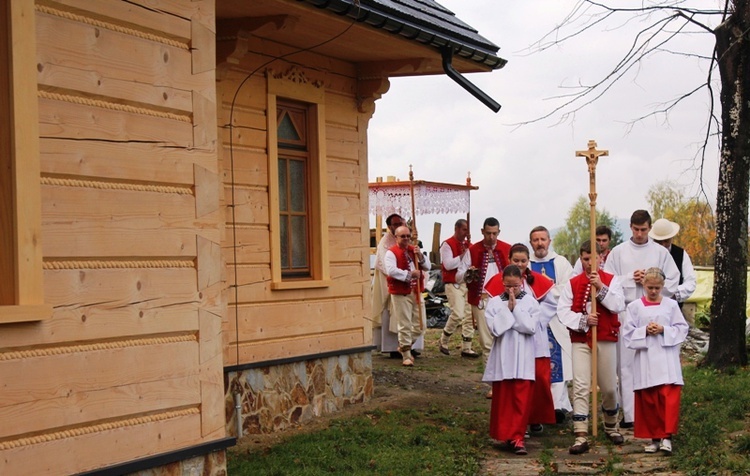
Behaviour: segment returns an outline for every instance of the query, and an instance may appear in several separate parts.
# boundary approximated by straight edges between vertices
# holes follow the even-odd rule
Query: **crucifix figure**
[[[599,270],[596,244],[596,201],[597,197],[596,186],[596,168],[599,157],[609,155],[608,150],[598,150],[596,141],[588,140],[588,150],[576,151],[576,157],[585,157],[588,166],[589,178],[590,222],[591,264],[591,271]],[[597,398],[597,332],[594,328],[591,333],[592,339],[591,355],[592,359],[592,403],[591,407],[592,419],[592,433],[596,437],[598,432],[597,415],[598,411]],[[591,313],[596,314],[596,297],[591,295]]]

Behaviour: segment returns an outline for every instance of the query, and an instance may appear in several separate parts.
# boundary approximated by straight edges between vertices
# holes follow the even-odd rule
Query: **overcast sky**
[[[568,211],[578,196],[588,193],[588,175],[584,158],[575,158],[575,151],[586,149],[588,139],[596,140],[600,149],[609,149],[609,157],[600,158],[597,174],[598,204],[617,218],[628,218],[634,209],[649,208],[644,196],[652,184],[669,179],[682,185],[687,196],[698,192],[694,158],[705,131],[709,98],[704,90],[677,107],[665,121],[664,115],[638,123],[629,130],[627,123],[705,82],[707,62],[695,58],[666,53],[655,55],[630,72],[599,100],[576,114],[574,119],[558,125],[560,114],[541,122],[516,128],[511,125],[543,116],[561,102],[549,98],[571,91],[560,87],[595,82],[612,69],[632,42],[632,33],[644,25],[633,22],[621,28],[622,21],[609,22],[578,37],[542,52],[529,54],[529,48],[564,19],[577,0],[442,0],[438,1],[501,48],[499,55],[509,61],[505,68],[489,73],[470,74],[466,77],[503,106],[497,115],[445,75],[392,79],[390,90],[379,100],[369,130],[369,178],[392,175],[408,180],[408,166],[413,163],[416,179],[463,183],[468,170],[479,190],[472,193],[471,230],[473,242],[480,238],[481,221],[488,216],[496,216],[501,224],[501,239],[511,243],[528,240],[528,230],[540,224],[552,229],[563,225]],[[712,35],[684,35],[669,48],[709,56],[713,47]],[[443,239],[452,234],[452,224],[459,216],[417,217],[420,237],[429,248],[433,221],[443,223]],[[716,189],[718,156],[715,145],[711,147],[704,169],[704,187],[713,202]],[[699,5],[716,7],[717,0],[702,0]]]

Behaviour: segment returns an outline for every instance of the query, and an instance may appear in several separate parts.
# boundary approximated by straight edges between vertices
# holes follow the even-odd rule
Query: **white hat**
[[[674,237],[680,231],[680,225],[664,218],[660,218],[654,222],[652,227],[649,233],[649,237],[658,241],[666,240]]]

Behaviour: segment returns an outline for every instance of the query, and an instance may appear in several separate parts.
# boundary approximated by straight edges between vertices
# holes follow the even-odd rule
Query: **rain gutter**
[[[345,0],[297,0],[314,5],[318,8],[328,10],[342,16],[347,16],[355,20],[437,49],[441,52],[443,69],[447,75],[493,111],[498,112],[501,106],[488,95],[472,83],[453,67],[452,60],[455,55],[494,69],[500,69],[508,62],[499,57],[489,48],[482,48],[478,45],[473,46],[461,41],[458,35],[451,35],[439,32],[403,18],[395,18],[393,14],[378,10],[376,6],[359,1]]]

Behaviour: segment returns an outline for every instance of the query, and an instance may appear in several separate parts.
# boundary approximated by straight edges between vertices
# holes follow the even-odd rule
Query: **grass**
[[[479,473],[483,457],[490,445],[487,435],[488,417],[486,405],[466,401],[448,405],[427,402],[412,408],[370,411],[354,418],[332,420],[326,429],[312,433],[294,435],[269,448],[229,450],[228,469],[230,475],[375,475],[473,475]],[[674,453],[670,460],[672,469],[686,475],[719,475],[750,474],[750,369],[742,368],[719,371],[687,365],[683,369],[685,384],[683,388],[679,432],[674,438]],[[556,470],[553,448],[567,448],[572,440],[570,429],[546,428],[543,435],[544,448],[539,456],[540,474],[554,474]],[[600,474],[623,475],[621,456],[611,447],[608,456],[601,461]],[[481,360],[475,364],[467,362],[466,371],[481,373]],[[429,373],[439,372],[439,364],[423,362]],[[596,440],[599,445],[612,446],[601,432]]]
[[[731,369],[723,371],[687,366],[683,369],[685,384],[683,388],[679,434],[675,436],[675,450],[672,461],[674,467],[688,475],[737,474],[750,474],[750,438],[747,434],[750,410],[750,369]]]
[[[244,453],[230,452],[228,463],[229,475],[318,475],[322,474],[361,475],[369,474],[388,475],[418,474],[451,475],[473,475],[478,473],[480,466],[481,448],[486,445],[486,415],[480,409],[444,409],[430,404],[419,408],[375,411],[354,418],[334,420],[327,429],[316,433],[297,435],[280,444],[267,449],[255,450]]]

